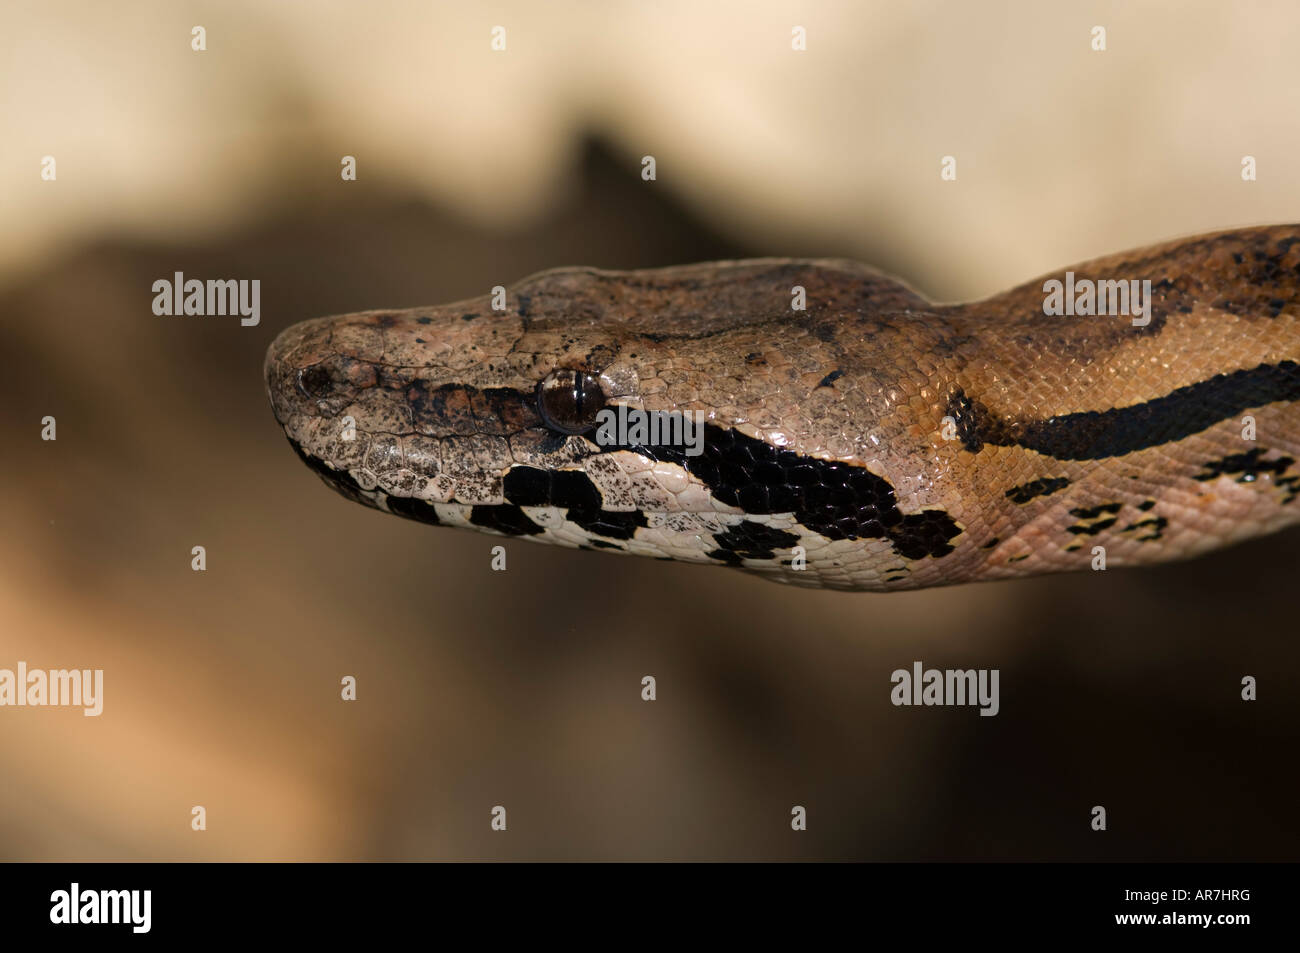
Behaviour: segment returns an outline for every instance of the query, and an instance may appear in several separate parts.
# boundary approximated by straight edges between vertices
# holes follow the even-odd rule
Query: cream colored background
[[[591,129],[633,155],[656,154],[662,184],[720,227],[742,236],[756,229],[831,239],[848,254],[886,251],[897,263],[921,258],[933,294],[976,296],[1112,246],[1123,247],[1207,229],[1297,217],[1300,181],[1292,174],[1300,140],[1295,114],[1300,88],[1293,40],[1300,35],[1300,9],[1289,3],[860,3],[541,2],[506,3],[177,2],[55,3],[6,6],[0,26],[5,146],[0,158],[6,205],[0,257],[7,270],[102,229],[161,237],[195,236],[249,222],[319,181],[307,170],[323,154],[357,154],[364,176],[418,192],[476,222],[508,227],[538,221],[572,186],[575,135]],[[38,159],[49,153],[60,163],[57,189],[38,180]],[[939,157],[958,157],[958,184],[938,183]],[[1257,156],[1260,180],[1247,186],[1238,175],[1243,154]],[[208,52],[192,52],[188,34],[195,23],[207,28]],[[488,32],[506,26],[508,51],[491,52]],[[809,31],[805,54],[789,49],[795,23]],[[1107,52],[1090,51],[1093,25],[1107,28]]]

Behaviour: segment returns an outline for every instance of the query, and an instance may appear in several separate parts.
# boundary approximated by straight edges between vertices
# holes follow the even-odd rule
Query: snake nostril
[[[328,370],[321,364],[316,364],[300,370],[298,374],[297,384],[302,393],[311,398],[318,399],[325,397],[331,392],[333,383],[332,377]]]

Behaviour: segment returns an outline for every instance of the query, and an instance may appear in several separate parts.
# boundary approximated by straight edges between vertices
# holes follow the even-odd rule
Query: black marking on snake
[[[1169,292],[1177,290],[1173,282],[1166,278],[1152,284],[1152,299],[1147,304],[1148,311],[1146,324],[1135,326],[1130,324],[1124,326],[1124,332],[1149,337],[1158,336],[1164,329],[1168,319],[1168,306]],[[1192,310],[1185,306],[1179,306],[1178,311]],[[1159,291],[1159,307],[1157,306],[1156,295]]]
[[[627,539],[633,536],[636,529],[647,525],[646,516],[639,511],[624,512],[601,509],[602,497],[597,487],[584,472],[573,470],[550,470],[520,465],[510,468],[503,481],[504,496],[510,503],[520,506],[529,505],[567,507],[566,518],[589,532],[616,539]]]
[[[1050,495],[1068,486],[1070,482],[1066,477],[1052,477],[1039,479],[1013,487],[1006,492],[1006,497],[1016,504],[1024,504],[1037,497]]]
[[[387,503],[389,511],[397,515],[433,525],[439,525],[440,521],[433,504],[417,498],[388,496]]]
[[[1155,500],[1148,499],[1137,505],[1138,510],[1149,511],[1157,504]]]
[[[594,373],[598,373],[611,364],[617,358],[617,348],[603,343],[594,346],[585,356],[585,362],[588,368],[592,368]]]
[[[1281,478],[1295,461],[1293,457],[1285,456],[1266,461],[1260,458],[1269,450],[1262,448],[1255,448],[1245,452],[1226,456],[1218,460],[1203,463],[1204,472],[1195,475],[1194,479],[1204,482],[1226,475],[1237,475],[1237,482],[1242,483],[1254,482],[1262,473],[1271,473]]]
[[[738,524],[712,536],[719,547],[707,553],[708,557],[733,565],[740,565],[744,559],[775,559],[775,549],[788,549],[798,544],[800,536],[755,521],[743,520]]]
[[[583,545],[587,548],[591,548],[608,549],[622,551],[624,548],[615,543],[611,543],[603,540],[592,540],[588,543]]]
[[[406,402],[413,421],[437,421],[440,428],[451,434],[460,435],[482,434],[511,435],[543,423],[537,410],[535,396],[512,388],[502,387],[477,388],[470,385],[446,384],[431,388],[425,380],[415,379],[404,383]]]
[[[1143,403],[1104,411],[1089,411],[1030,421],[999,417],[958,388],[949,399],[947,413],[955,419],[957,433],[966,451],[977,452],[985,445],[1020,446],[1060,460],[1092,460],[1118,456],[1175,441],[1205,430],[1248,409],[1273,403],[1300,399],[1300,364],[1289,360],[1216,376]]]
[[[1212,260],[1219,249],[1251,243],[1257,246],[1252,249],[1228,252],[1236,265],[1247,265],[1246,255],[1252,256],[1253,262],[1266,262],[1263,270],[1257,265],[1242,270],[1242,280],[1260,289],[1276,283],[1274,278],[1263,278],[1263,274],[1276,275],[1278,271],[1269,264],[1279,265],[1296,239],[1290,237],[1279,240],[1271,251],[1269,234],[1253,234],[1232,231],[1185,242],[1180,250],[1187,255]],[[1153,290],[1171,287],[1177,294],[1172,297],[1177,301],[1209,302],[1214,307],[1228,310],[1248,318],[1262,317],[1261,302],[1254,300],[1242,302],[1227,300],[1208,300],[1209,288],[1194,275],[1182,274],[1172,281],[1167,278],[1153,284]],[[1125,270],[1137,278],[1146,273],[1156,273],[1165,267],[1166,248],[1145,250],[1146,254],[1130,257]],[[1150,334],[1156,324],[1163,321],[1163,314],[1157,311],[1149,326],[1132,328],[1133,333]],[[1185,313],[1193,309],[1181,303],[1176,310]],[[1300,263],[1294,269],[1300,274]]]
[[[829,387],[834,381],[843,376],[844,372],[840,369],[836,369],[824,376],[817,386],[818,388],[825,387]]]
[[[1067,527],[1067,532],[1077,535],[1095,535],[1115,524],[1118,518],[1116,515],[1122,507],[1122,502],[1112,502],[1091,507],[1071,509],[1069,513],[1084,522]]]
[[[507,504],[497,505],[476,505],[471,508],[469,522],[473,525],[493,530],[508,535],[536,535],[544,532],[544,528],[532,521],[519,506]]]
[[[1067,531],[1072,534],[1081,535],[1095,535],[1108,528],[1114,525],[1117,521],[1117,517],[1112,517],[1089,524],[1080,524],[1067,527]]]
[[[1126,533],[1142,529],[1150,530],[1147,535],[1137,537],[1137,541],[1152,541],[1161,539],[1163,531],[1169,523],[1165,517],[1155,516],[1128,525],[1121,531]]]
[[[503,479],[503,490],[506,500],[517,505],[572,507],[580,509],[593,510],[600,508],[602,499],[597,487],[585,473],[575,470],[549,470],[528,466],[518,465],[510,468]]]
[[[427,325],[432,322],[432,318],[427,316],[416,317],[416,322],[421,325]]]
[[[945,510],[931,509],[905,514],[899,509],[893,485],[864,467],[804,456],[729,429],[706,423],[703,450],[699,456],[688,456],[681,446],[601,446],[600,453],[627,449],[655,460],[674,463],[705,483],[717,499],[752,514],[792,514],[798,523],[830,539],[887,538],[898,554],[911,559],[944,556],[954,551],[950,541],[961,533],[961,528]]]
[[[1081,519],[1095,519],[1100,516],[1105,515],[1112,515],[1118,513],[1122,507],[1122,503],[1118,502],[1102,504],[1093,507],[1070,509],[1070,514]]]

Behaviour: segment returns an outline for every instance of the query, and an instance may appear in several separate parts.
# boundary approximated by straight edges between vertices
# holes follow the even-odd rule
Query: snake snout
[[[268,347],[264,363],[264,377],[272,408],[278,420],[284,424],[294,417],[330,416],[352,401],[359,389],[375,386],[376,370],[373,363],[339,352],[328,318],[297,323],[281,332]]]
[[[322,384],[320,363],[310,361],[311,345],[308,321],[290,327],[279,334],[268,347],[264,360],[263,373],[268,396],[277,420],[283,425],[295,414],[302,412],[302,402],[312,389],[318,391]]]

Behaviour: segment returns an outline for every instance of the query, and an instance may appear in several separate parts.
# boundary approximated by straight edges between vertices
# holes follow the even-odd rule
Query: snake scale
[[[1296,523],[1300,496],[1300,225],[1224,231],[1101,258],[976,303],[939,305],[866,266],[843,260],[758,259],[622,272],[573,267],[547,271],[480,298],[438,307],[371,311],[305,321],[283,331],[268,350],[264,373],[274,413],[300,457],[336,491],[368,506],[416,520],[571,546],[742,568],[783,582],[838,589],[886,591],[1181,559]],[[1151,282],[1145,321],[1122,314],[1055,313],[1044,304],[1052,281]],[[599,437],[598,414],[617,410],[692,414],[704,423],[694,446],[621,428]]]

